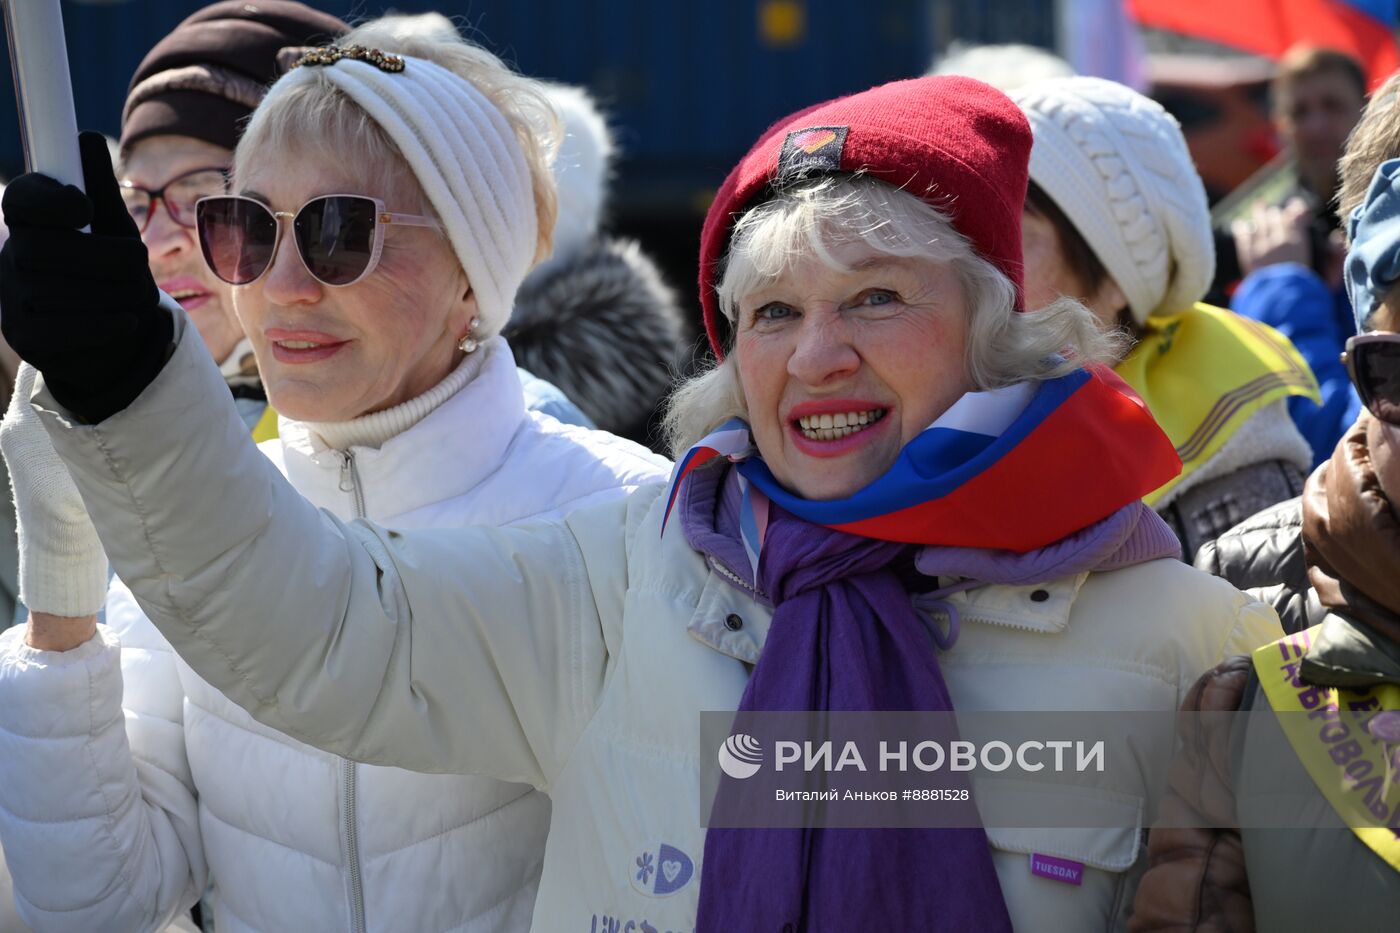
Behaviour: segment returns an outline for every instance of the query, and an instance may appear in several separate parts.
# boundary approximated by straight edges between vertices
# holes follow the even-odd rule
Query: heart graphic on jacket
[[[696,877],[696,867],[690,856],[675,846],[661,842],[658,846],[644,848],[641,854],[629,864],[629,876],[633,888],[647,897],[668,897],[686,888],[690,881]]]
[[[793,144],[809,154],[813,154],[836,139],[837,135],[834,131],[828,129],[824,130],[811,130],[797,135],[793,140]]]

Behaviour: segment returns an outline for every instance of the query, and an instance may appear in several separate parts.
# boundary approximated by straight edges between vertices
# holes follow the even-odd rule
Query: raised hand
[[[46,386],[61,404],[84,421],[94,424],[127,407],[158,374],[169,354],[173,328],[169,312],[159,306],[159,293],[149,270],[146,248],[122,201],[103,136],[84,132],[79,141],[87,194],[38,173],[22,174],[4,189],[3,211],[11,236],[0,252],[0,328],[15,351],[43,374]]]

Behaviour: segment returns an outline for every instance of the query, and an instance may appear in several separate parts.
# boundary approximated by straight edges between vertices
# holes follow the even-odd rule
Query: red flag
[[[1364,64],[1373,90],[1400,66],[1400,50],[1388,25],[1345,0],[1231,0],[1225,4],[1216,0],[1127,0],[1130,11],[1140,24],[1210,40],[1277,59],[1298,43],[1350,53]]]

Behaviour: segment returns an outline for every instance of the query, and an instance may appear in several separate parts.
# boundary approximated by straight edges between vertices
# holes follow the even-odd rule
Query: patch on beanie
[[[812,170],[821,171],[838,171],[848,132],[847,126],[827,126],[807,128],[788,133],[778,159],[778,175],[784,175]]]

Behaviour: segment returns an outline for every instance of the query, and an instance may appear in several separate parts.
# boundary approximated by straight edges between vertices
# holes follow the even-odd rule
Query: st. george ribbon
[[[83,177],[77,142],[78,135],[61,11],[60,0],[0,0],[3,9],[11,64],[18,102],[21,138],[24,148],[27,171],[41,172],[67,184],[83,188]]]

